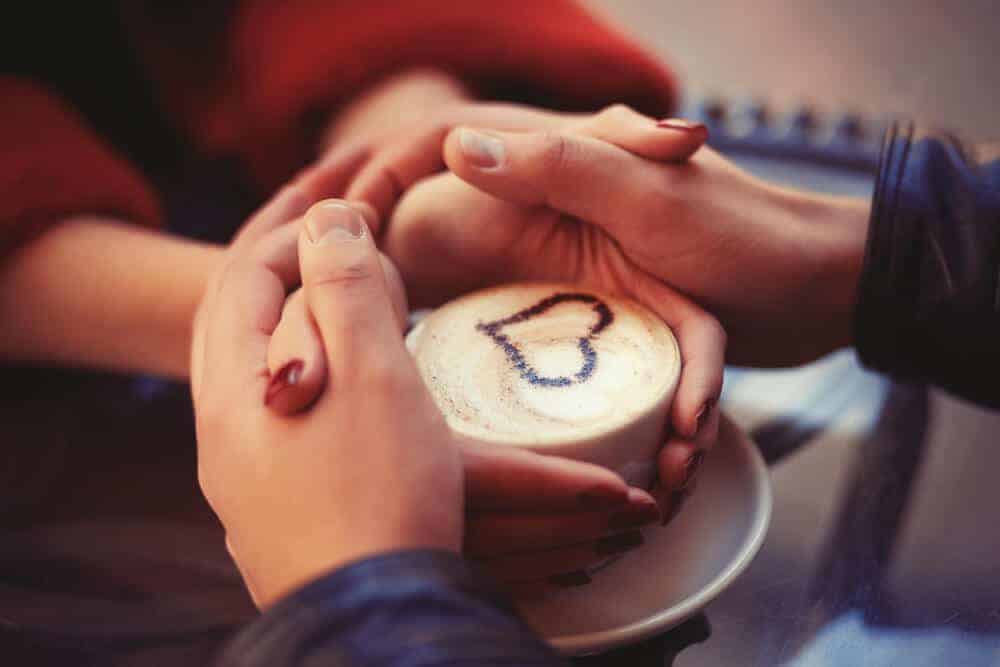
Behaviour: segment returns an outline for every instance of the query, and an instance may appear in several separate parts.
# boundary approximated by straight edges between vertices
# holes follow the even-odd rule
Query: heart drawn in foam
[[[521,378],[534,385],[546,387],[564,387],[584,382],[592,376],[597,364],[597,354],[590,341],[613,322],[614,315],[607,303],[592,295],[577,293],[557,293],[528,308],[502,319],[487,323],[476,324],[476,329],[490,337],[505,353],[512,366],[519,372]],[[519,347],[502,331],[507,326],[535,319],[556,306],[568,302],[578,302],[592,305],[592,309],[598,316],[596,323],[591,326],[586,335],[578,339],[578,346],[582,355],[582,364],[580,370],[572,376],[545,377],[539,374],[526,359]]]

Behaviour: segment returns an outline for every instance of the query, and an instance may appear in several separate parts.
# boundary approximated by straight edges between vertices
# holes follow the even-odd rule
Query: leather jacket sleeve
[[[404,551],[370,558],[340,569],[312,583],[274,606],[239,634],[222,655],[220,664],[227,667],[389,666],[469,665],[478,667],[517,665],[523,667],[565,664],[515,614],[508,602],[456,554],[431,551]]]
[[[969,144],[950,134],[921,128],[909,122],[890,127],[884,142],[873,205],[855,324],[855,341],[864,364],[903,379],[929,381],[967,399],[995,408],[1000,406],[1000,144]]]

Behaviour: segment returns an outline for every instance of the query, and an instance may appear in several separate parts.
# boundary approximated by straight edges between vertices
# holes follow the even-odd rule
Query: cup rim
[[[544,281],[511,283],[470,292],[429,311],[405,336],[407,350],[413,355],[417,339],[425,327],[426,320],[442,309],[472,298],[477,298],[496,291],[519,287],[581,290],[618,301],[625,301],[647,312],[661,324],[673,354],[667,371],[671,374],[660,393],[652,396],[640,410],[628,413],[624,411],[617,417],[606,420],[589,432],[576,434],[572,432],[534,435],[492,431],[465,420],[459,419],[442,411],[451,431],[466,439],[484,444],[510,446],[538,450],[564,447],[581,448],[593,442],[603,441],[609,434],[642,420],[666,406],[668,412],[672,404],[683,368],[679,344],[673,329],[648,307],[630,297],[568,283]]]

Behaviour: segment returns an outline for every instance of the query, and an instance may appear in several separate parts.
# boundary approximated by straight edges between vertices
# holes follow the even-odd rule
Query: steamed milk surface
[[[679,355],[673,334],[655,315],[634,302],[567,285],[511,285],[475,293],[447,304],[425,318],[410,334],[406,341],[431,392],[453,429],[482,440],[539,445],[589,437],[614,430],[657,402],[676,378]]]

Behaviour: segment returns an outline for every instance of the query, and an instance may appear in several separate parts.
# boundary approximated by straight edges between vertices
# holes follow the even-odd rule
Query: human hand
[[[450,431],[425,388],[403,342],[377,250],[361,215],[341,205],[322,202],[310,208],[302,224],[284,224],[300,215],[305,201],[300,187],[292,185],[261,210],[241,234],[201,305],[195,327],[193,387],[199,450],[199,483],[226,530],[228,545],[258,606],[267,606],[300,585],[347,562],[385,551],[409,548],[459,549],[462,541],[462,466]],[[329,387],[308,413],[292,419],[276,414],[264,401],[271,378],[267,366],[268,341],[279,320],[287,291],[297,283],[300,265],[306,303],[325,350]]]
[[[627,295],[648,304],[670,325],[678,336],[684,366],[659,463],[660,485],[655,492],[666,519],[675,514],[692,489],[692,481],[702,458],[715,441],[718,413],[713,404],[720,390],[725,337],[713,319],[687,300],[633,264],[601,229],[565,218],[549,209],[507,203],[473,188],[450,173],[423,180],[404,195],[386,232],[384,247],[402,271],[414,301],[429,306],[479,288],[516,281],[564,281]]]
[[[617,144],[613,125],[602,141],[571,130],[517,133],[461,129],[450,134],[445,143],[446,163],[459,178],[505,202],[491,205],[495,213],[489,226],[479,217],[465,221],[464,239],[474,238],[478,230],[492,237],[519,238],[518,248],[532,243],[552,245],[549,234],[598,238],[613,245],[627,263],[695,298],[721,320],[730,339],[729,360],[752,365],[791,365],[805,362],[849,343],[855,291],[866,235],[867,205],[854,200],[813,195],[769,185],[743,172],[710,149],[703,149],[682,165],[649,161]],[[405,276],[415,263],[396,256]],[[402,244],[388,244],[389,254],[400,253]],[[432,243],[442,242],[443,234],[434,234]],[[424,236],[424,229],[407,236]]]
[[[402,72],[389,78],[357,98],[332,118],[321,141],[321,154],[328,154],[345,146],[362,146],[366,157],[343,197],[348,200],[367,203],[376,210],[375,223],[387,220],[400,196],[419,179],[445,171],[441,150],[442,142],[450,129],[463,124],[478,125],[511,130],[537,130],[559,127],[575,115],[558,113],[515,104],[477,102],[459,79],[443,71],[422,68]]]
[[[615,550],[626,550],[642,543],[637,528],[655,523],[662,517],[654,499],[644,490],[628,487],[621,478],[603,467],[510,448],[465,445],[460,452],[464,470],[467,511],[465,553],[481,562],[498,580],[519,586],[528,581],[535,590],[543,590],[545,580],[598,563]],[[304,297],[298,296],[295,305],[287,302],[267,350],[269,375],[274,379],[266,396],[271,410],[288,415],[305,409],[316,397],[317,383],[304,384],[301,378],[318,374],[317,368],[326,369],[329,356],[317,338]],[[326,201],[321,209],[315,207],[313,212],[342,216],[358,215],[370,219],[374,214],[368,206]],[[293,383],[289,381],[288,368],[297,368]],[[382,268],[392,268],[387,261]]]
[[[420,182],[406,193],[385,233],[383,246],[401,266],[411,297],[420,305],[434,305],[471,289],[514,280],[568,280],[630,295],[652,304],[679,335],[685,367],[671,422],[664,429],[671,434],[660,456],[660,484],[656,491],[664,518],[674,516],[692,489],[692,481],[706,450],[714,443],[718,417],[713,407],[721,387],[724,336],[712,319],[657,281],[631,265],[599,229],[568,223],[552,212],[509,205],[476,191],[453,176],[443,175]],[[583,135],[615,141],[625,149],[654,160],[685,160],[705,139],[703,127],[663,127],[619,105],[594,116],[547,119],[547,128],[557,123]],[[514,538],[506,543],[509,549],[533,546]]]

